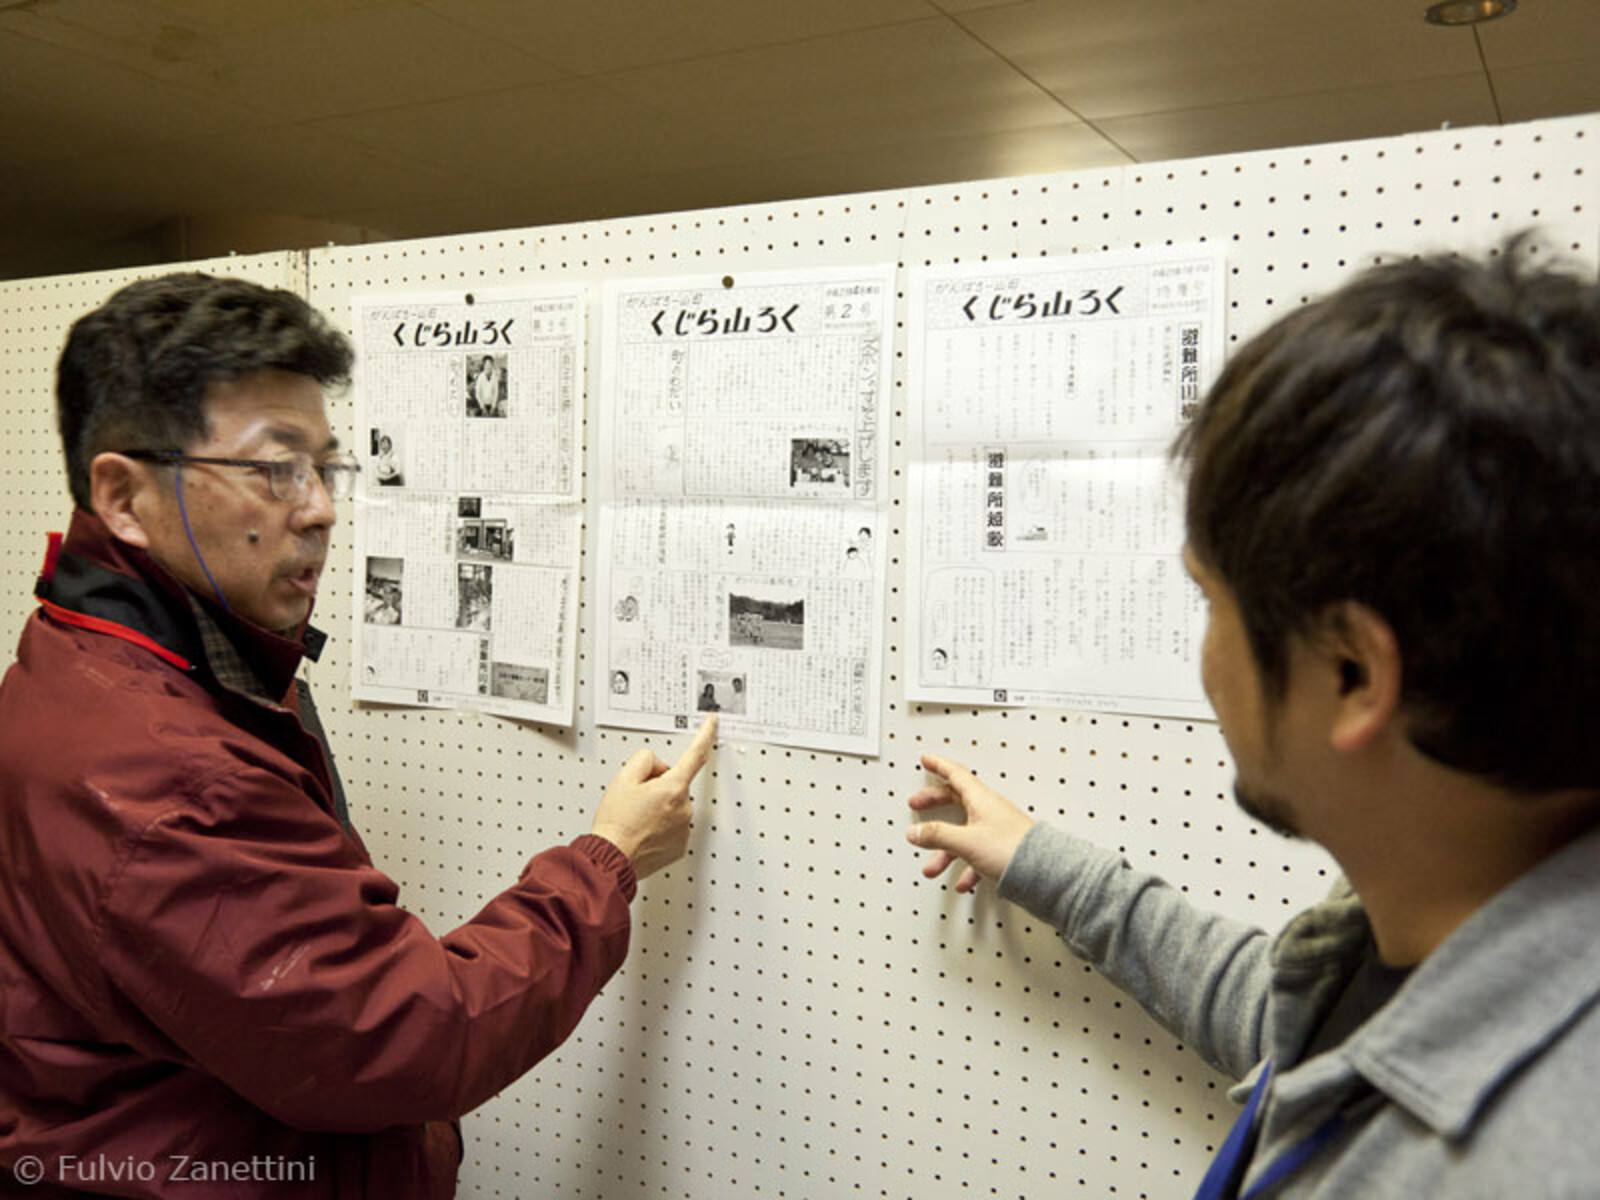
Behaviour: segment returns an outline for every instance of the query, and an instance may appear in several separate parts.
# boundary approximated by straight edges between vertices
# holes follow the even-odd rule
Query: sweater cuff
[[[573,840],[570,846],[599,866],[613,874],[626,900],[631,903],[637,893],[637,879],[630,860],[615,844],[604,838],[593,834],[584,834]]]
[[[1122,868],[1122,856],[1083,839],[1040,822],[1032,827],[1019,845],[998,882],[998,895],[1061,929],[1065,929],[1076,898],[1083,893],[1085,885],[1096,883],[1104,873]]]

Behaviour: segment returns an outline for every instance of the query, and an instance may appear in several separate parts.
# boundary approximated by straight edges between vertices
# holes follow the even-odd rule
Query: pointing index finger
[[[694,778],[705,764],[715,740],[717,728],[717,715],[713,713],[704,719],[689,746],[670,769],[670,773],[683,777],[686,781]]]
[[[920,755],[920,763],[925,769],[958,788],[972,777],[970,772],[959,764],[935,754],[926,752]]]

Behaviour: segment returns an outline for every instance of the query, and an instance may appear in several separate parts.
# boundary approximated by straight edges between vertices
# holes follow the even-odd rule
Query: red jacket
[[[97,518],[78,512],[61,555],[41,579],[42,610],[28,621],[0,696],[0,1196],[69,1194],[424,1198],[453,1196],[461,1145],[449,1122],[486,1101],[560,1044],[627,952],[634,878],[626,857],[606,841],[588,835],[534,857],[518,881],[457,930],[438,938],[396,903],[398,891],[336,816],[336,783],[322,746],[290,707],[254,700],[221,684],[209,666],[188,592],[138,550],[115,541]],[[207,607],[273,695],[291,696],[302,647]],[[33,1172],[37,1160],[44,1183],[18,1188],[11,1174]]]

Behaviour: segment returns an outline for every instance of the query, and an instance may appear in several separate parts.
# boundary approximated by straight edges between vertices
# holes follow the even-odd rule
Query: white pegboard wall
[[[1188,1196],[1234,1114],[1219,1078],[1021,912],[982,890],[974,900],[919,875],[919,854],[904,841],[905,797],[923,782],[915,757],[925,747],[970,764],[1017,801],[1160,872],[1200,903],[1274,928],[1331,883],[1325,857],[1257,830],[1233,808],[1226,749],[1212,724],[1047,710],[994,710],[905,704],[900,629],[905,607],[905,334],[897,328],[891,415],[892,475],[882,757],[872,760],[739,741],[719,746],[700,786],[695,837],[687,860],[642,885],[630,958],[563,1049],[467,1120],[463,1197],[719,1200],[724,1197]],[[351,297],[362,292],[451,290],[529,282],[601,284],[615,278],[898,262],[902,321],[906,266],[1056,255],[1195,241],[1222,243],[1228,256],[1230,344],[1379,256],[1446,247],[1481,250],[1518,226],[1543,224],[1538,250],[1596,263],[1595,117],[1187,161],[452,238],[311,251],[307,272],[310,299],[348,330]],[[402,883],[402,900],[440,933],[469,917],[539,849],[584,831],[605,782],[644,736],[593,725],[588,608],[580,608],[579,717],[572,731],[475,715],[348,705],[351,539],[343,529],[318,611],[336,638],[314,676],[355,815],[377,860]],[[25,595],[35,569],[38,531],[28,530],[25,579],[6,557],[7,584]],[[339,437],[352,441],[350,400],[334,397],[329,411]],[[35,420],[31,401],[7,396],[7,425]],[[27,483],[7,494],[16,512],[36,503]],[[595,562],[591,520],[584,563]],[[86,289],[84,308],[110,287]]]
[[[902,833],[918,748],[929,746],[971,763],[1014,797],[1161,872],[1204,904],[1275,926],[1331,883],[1323,857],[1257,831],[1233,810],[1225,751],[1214,727],[1199,722],[904,705],[898,632],[904,609],[904,329],[896,342],[884,754],[877,762],[750,743],[724,744],[708,770],[691,857],[642,889],[632,956],[566,1048],[470,1120],[465,1194],[487,1196],[1186,1195],[1232,1114],[1220,1080],[1021,913],[982,894],[975,903],[921,877]],[[665,216],[494,235],[312,254],[313,300],[338,316],[359,290],[467,287],[514,280],[600,283],[613,278],[895,261],[901,264],[1075,253],[1195,240],[1224,242],[1230,261],[1229,337],[1235,340],[1383,254],[1444,246],[1477,247],[1559,210],[1548,242],[1594,262],[1593,198],[1582,170],[1596,126],[1578,121]],[[508,877],[528,850],[582,830],[595,797],[640,736],[596,727],[587,715],[592,673],[581,668],[580,715],[575,733],[474,717],[364,712],[349,716],[353,728],[399,724],[407,753],[353,768],[371,773],[356,802],[387,806],[394,788],[409,799],[374,848],[429,889],[420,897],[438,929],[471,915],[494,876]],[[458,746],[469,795],[452,798],[450,771],[431,759]]]

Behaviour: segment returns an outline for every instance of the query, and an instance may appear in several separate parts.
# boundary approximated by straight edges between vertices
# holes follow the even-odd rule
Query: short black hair
[[[1174,450],[1190,469],[1186,511],[1190,550],[1233,591],[1269,697],[1283,696],[1290,638],[1316,635],[1339,602],[1362,602],[1394,628],[1402,659],[1402,705],[1412,743],[1436,761],[1528,793],[1600,783],[1594,739],[1600,704],[1600,288],[1568,269],[1535,266],[1527,239],[1515,237],[1482,261],[1441,254],[1373,267],[1329,296],[1294,311],[1242,347],[1229,363]]]
[[[349,380],[354,356],[348,340],[302,298],[289,291],[192,272],[173,274],[129,284],[72,326],[57,365],[58,422],[71,492],[77,506],[91,507],[89,465],[100,452],[137,449],[185,449],[208,433],[203,401],[208,387],[261,370],[276,369],[312,377],[325,387],[345,385]]]

